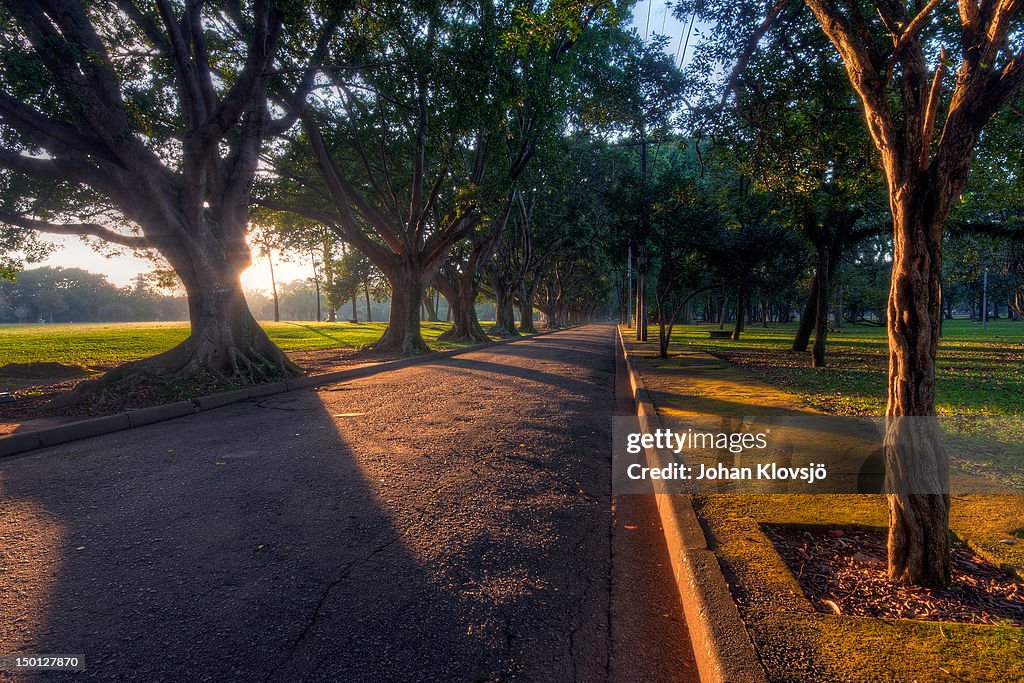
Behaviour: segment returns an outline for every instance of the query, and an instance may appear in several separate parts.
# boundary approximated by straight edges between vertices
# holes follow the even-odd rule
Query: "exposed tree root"
[[[303,375],[303,371],[270,341],[257,339],[244,347],[238,343],[225,346],[213,344],[208,338],[202,339],[193,334],[188,339],[172,349],[152,357],[123,364],[97,379],[82,382],[71,392],[55,401],[57,405],[69,405],[86,401],[104,402],[145,390],[155,390],[174,398],[184,398],[214,391],[233,389]]]

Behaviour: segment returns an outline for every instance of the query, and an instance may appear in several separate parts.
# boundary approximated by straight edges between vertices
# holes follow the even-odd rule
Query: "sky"
[[[59,247],[49,258],[39,265],[48,266],[74,267],[105,274],[110,282],[119,286],[127,285],[136,275],[153,269],[153,262],[126,254],[109,258],[97,253],[76,237],[51,238]],[[672,16],[667,2],[663,0],[642,0],[634,6],[632,23],[640,35],[648,38],[657,33],[673,37],[665,51],[673,54],[678,53],[685,27],[684,23]],[[311,277],[312,267],[309,257],[294,257],[289,261],[283,261],[278,254],[274,254],[274,273],[278,283]],[[243,286],[247,289],[269,291],[271,282],[269,265],[266,258],[254,259],[254,264],[242,276]]]

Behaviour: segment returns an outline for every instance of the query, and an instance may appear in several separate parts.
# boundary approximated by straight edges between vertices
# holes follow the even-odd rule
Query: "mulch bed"
[[[952,556],[952,584],[944,589],[931,589],[894,583],[888,580],[886,569],[886,532],[881,530],[813,529],[766,525],[764,530],[794,574],[803,590],[817,610],[827,613],[893,619],[944,621],[978,624],[1010,624],[1024,627],[1024,584],[990,564],[966,547],[955,547]]]
[[[9,390],[18,399],[14,402],[0,404],[0,436],[13,431],[24,423],[39,419],[61,418],[66,419],[96,417],[158,404],[162,402],[156,389],[143,389],[131,395],[100,403],[90,402],[54,407],[53,401],[71,391],[88,376],[69,379],[38,381],[19,377],[2,390]],[[309,375],[320,375],[365,363],[392,360],[398,356],[393,354],[376,354],[351,348],[336,348],[288,353],[289,357]],[[110,368],[92,368],[96,370],[107,370]]]

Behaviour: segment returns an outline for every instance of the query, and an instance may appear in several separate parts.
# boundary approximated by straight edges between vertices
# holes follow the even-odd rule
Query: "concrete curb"
[[[714,553],[710,548],[688,495],[665,493],[663,480],[653,480],[657,505],[701,681],[705,683],[767,683],[767,674],[759,659]],[[617,340],[629,377],[641,429],[650,432],[663,427],[641,376],[632,363],[623,338],[621,329],[617,327]],[[657,450],[647,449],[647,459],[651,467],[664,467]]]
[[[71,422],[39,430],[11,434],[0,438],[0,458],[22,454],[30,451],[173,419],[251,399],[261,398],[285,392],[301,390],[338,382],[359,379],[383,372],[391,371],[507,344],[527,341],[571,328],[562,328],[520,337],[516,337],[445,351],[434,352],[406,358],[363,365],[352,368],[319,375],[300,377],[253,387],[197,397],[189,400],[137,409],[111,415]]]

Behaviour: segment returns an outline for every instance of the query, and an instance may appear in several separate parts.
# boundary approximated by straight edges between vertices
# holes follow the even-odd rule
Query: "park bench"
[[[713,330],[709,332],[709,338],[714,339],[724,339],[731,338],[733,333],[729,330]]]

